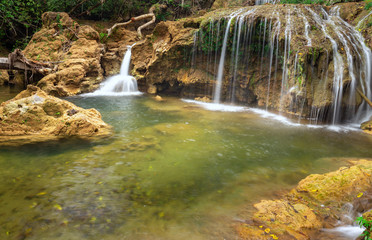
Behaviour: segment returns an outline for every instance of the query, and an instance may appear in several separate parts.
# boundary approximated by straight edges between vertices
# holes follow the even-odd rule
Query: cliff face
[[[350,119],[351,113],[363,112],[366,108],[361,97],[356,93],[355,88],[362,90],[366,96],[371,92],[362,86],[368,85],[371,70],[368,66],[370,51],[369,33],[371,29],[369,12],[364,9],[364,3],[345,3],[330,7],[295,5],[265,5],[248,7],[241,9],[223,9],[208,13],[200,18],[158,24],[153,34],[133,48],[134,73],[138,78],[140,84],[151,93],[166,93],[191,98],[201,97],[214,98],[220,60],[224,59],[220,97],[222,102],[232,102],[242,104],[251,104],[288,113],[300,117],[338,122]],[[225,35],[226,55],[221,58]],[[230,29],[225,30],[230,19]]]
[[[338,122],[352,120],[350,116],[355,115],[362,116],[367,110],[366,105],[357,90],[361,91],[366,97],[372,97],[370,82],[371,69],[368,65],[370,54],[372,25],[370,12],[364,9],[364,3],[353,2],[324,7],[317,5],[264,5],[239,8],[218,9],[199,17],[158,23],[152,33],[140,41],[135,32],[118,27],[102,46],[99,42],[99,34],[89,26],[80,26],[64,13],[46,13],[43,17],[44,24],[42,29],[36,34],[25,50],[26,56],[35,60],[56,62],[56,71],[40,81],[37,85],[47,92],[57,96],[68,96],[95,90],[104,77],[117,73],[128,45],[136,43],[132,51],[132,74],[136,77],[140,90],[155,94],[170,94],[181,97],[211,99],[221,96],[218,101],[257,106],[281,111],[302,118]],[[219,83],[221,88],[216,94],[216,87]],[[223,48],[227,50],[221,58]],[[224,64],[220,67],[221,59]],[[215,80],[220,78],[220,83]]]

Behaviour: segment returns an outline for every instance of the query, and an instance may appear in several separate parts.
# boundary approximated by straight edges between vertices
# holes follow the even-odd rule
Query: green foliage
[[[73,17],[81,19],[98,20],[110,20],[123,22],[128,20],[133,17],[148,13],[149,9],[154,5],[166,5],[168,9],[155,8],[155,13],[158,21],[174,19],[184,17],[196,11],[206,7],[210,7],[212,0],[119,0],[107,0],[103,2],[99,0],[5,0],[0,0],[0,43],[5,44],[8,49],[12,49],[15,47],[24,48],[27,44],[34,32],[41,27],[41,17],[42,13],[47,11],[62,12],[67,12]],[[106,40],[106,36],[100,35],[101,42]],[[57,26],[61,30],[63,26],[59,23]]]
[[[368,10],[371,8],[372,8],[372,0],[365,0],[366,6],[365,4],[365,9]]]
[[[359,217],[356,220],[359,225],[360,226],[365,228],[365,230],[362,234],[363,240],[372,240],[371,234],[372,228],[372,221],[370,221],[366,219],[363,218],[363,216]]]
[[[107,40],[108,34],[106,33],[100,32],[99,34],[100,42],[103,43]]]
[[[39,0],[26,0],[18,1],[0,0],[0,38],[4,44],[11,48],[15,42],[16,47],[23,47],[25,42],[32,36],[33,32],[37,30],[40,26],[41,22],[41,15],[45,9]]]

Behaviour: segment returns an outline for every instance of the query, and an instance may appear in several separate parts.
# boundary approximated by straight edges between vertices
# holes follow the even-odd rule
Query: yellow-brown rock
[[[336,171],[325,174],[313,174],[302,180],[295,189],[281,199],[275,200],[264,200],[254,205],[257,211],[250,220],[246,220],[252,224],[240,223],[234,227],[242,239],[313,239],[322,228],[327,227],[332,227],[340,218],[344,214],[342,206],[347,203],[353,202],[358,211],[364,212],[370,209],[367,198],[370,196],[372,189],[372,160],[360,159],[362,160],[349,160],[350,167],[343,167]],[[365,213],[365,217],[370,217],[369,213]]]
[[[365,133],[372,134],[372,120],[365,122],[361,124],[361,128]]]
[[[322,227],[322,224],[313,211],[307,206],[303,204],[299,203],[292,204],[288,201],[283,199],[284,200],[264,200],[253,206],[259,211],[254,215],[253,220],[261,222],[265,226],[270,226],[271,231],[278,235],[290,235],[297,239],[307,239],[304,236],[304,232]]]
[[[9,75],[7,71],[8,70],[0,70],[0,85],[4,85],[4,83],[8,83],[9,81]]]
[[[70,96],[96,90],[103,79],[103,70],[100,63],[103,50],[103,46],[99,42],[99,33],[89,26],[81,26],[70,18],[67,13],[60,13],[48,12],[43,14],[43,24],[42,28],[39,32],[35,33],[32,39],[24,51],[25,55],[30,59],[41,61],[50,61],[56,63],[56,71],[52,74],[46,76],[38,82],[38,86],[47,93],[56,96]]]
[[[301,193],[305,193],[316,200],[324,202],[332,201],[342,203],[353,199],[358,193],[363,192],[370,188],[372,183],[372,161],[362,160],[356,162],[352,162],[354,166],[340,168],[339,170],[325,174],[313,174],[302,180],[298,185],[295,191]]]
[[[81,138],[102,137],[106,137],[110,135],[111,131],[111,127],[102,121],[100,113],[94,109],[83,109],[67,101],[48,95],[37,87],[29,85],[27,89],[18,94],[15,98],[5,102],[0,105],[0,144],[4,145],[11,144],[17,145],[26,143],[44,141],[66,137],[77,137]]]

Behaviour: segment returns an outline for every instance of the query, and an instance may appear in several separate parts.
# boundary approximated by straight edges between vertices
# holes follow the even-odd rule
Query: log
[[[360,89],[357,89],[358,94],[367,102],[370,107],[372,107],[372,103],[371,100],[368,99]]]

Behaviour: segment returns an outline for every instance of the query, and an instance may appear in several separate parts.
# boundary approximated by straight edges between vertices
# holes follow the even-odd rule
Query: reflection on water
[[[194,239],[237,239],[229,224],[240,217],[243,208],[263,198],[270,198],[279,191],[289,189],[308,174],[331,171],[344,164],[336,157],[371,157],[371,138],[358,132],[339,133],[323,129],[287,126],[273,120],[264,118],[251,112],[215,112],[205,110],[194,104],[175,99],[167,99],[162,103],[145,96],[128,96],[124,97],[77,97],[68,99],[83,108],[94,107],[102,113],[103,119],[115,127],[115,137],[101,142],[89,143],[75,140],[0,149],[0,239]]]

